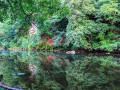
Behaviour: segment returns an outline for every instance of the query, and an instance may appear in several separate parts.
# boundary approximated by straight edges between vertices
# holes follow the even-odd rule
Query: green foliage
[[[12,48],[16,47],[16,43],[12,42],[9,43],[9,44],[11,48]]]
[[[109,2],[110,3],[106,3],[101,6],[99,11],[100,11],[98,14],[99,17],[101,17],[101,14],[103,16],[105,21],[107,21],[112,25],[116,24],[114,23],[119,23],[120,21],[119,17],[120,13],[119,7],[119,3]]]
[[[120,11],[119,4],[117,1],[109,0],[98,0],[100,1],[92,0],[79,0],[75,1],[69,0],[71,1],[65,0],[63,0],[63,3],[69,7],[71,12],[72,16],[73,17],[69,18],[69,23],[68,23],[66,35],[68,40],[72,43],[75,47],[82,48],[90,50],[99,50],[112,51],[118,49],[119,45],[118,43],[119,41],[119,29],[120,17],[119,19]]]
[[[19,29],[21,26],[20,22],[21,24],[21,20],[13,21],[9,18],[5,20],[4,21],[1,25],[0,31],[1,33],[1,39],[0,37],[1,42],[1,46],[4,47],[9,47],[9,43],[10,43],[10,47],[12,47],[16,44],[13,45],[11,44],[16,43],[16,40],[13,40],[17,38],[15,38],[17,35],[17,33]]]
[[[8,40],[8,45],[10,41],[11,43],[10,47],[11,47],[13,43],[17,43],[17,47],[20,47],[27,48],[27,46],[33,48],[39,48],[39,46],[40,45],[36,44],[36,40],[35,38],[31,39],[34,41],[29,40],[29,37],[25,38],[22,38],[26,36],[27,36],[29,27],[31,23],[31,21],[35,21],[36,22],[38,27],[37,36],[37,41],[39,41],[41,39],[39,38],[41,34],[46,33],[50,35],[53,35],[53,32],[51,31],[50,30],[52,26],[52,25],[46,23],[46,21],[50,19],[52,16],[56,16],[56,14],[59,19],[62,19],[63,16],[69,14],[69,8],[64,5],[61,4],[59,0],[26,0],[14,0],[10,1],[0,1],[0,5],[3,5],[1,6],[5,8],[0,8],[1,11],[6,13],[7,14],[1,13],[0,14],[1,14],[0,19],[1,19],[0,21],[4,24],[2,28],[2,29],[5,33],[7,40],[9,36],[10,37],[12,37]],[[15,34],[17,35],[12,35],[11,31],[15,31],[16,32]],[[4,40],[5,38],[5,37],[3,38]],[[50,48],[52,47],[47,47]],[[6,5],[6,9],[5,7]],[[3,29],[4,27],[4,31]],[[28,42],[27,40],[28,38]],[[6,16],[3,16],[4,15]],[[6,35],[7,34],[9,35]]]
[[[95,50],[112,51],[119,50],[120,48],[119,38],[120,38],[119,34],[120,22],[120,5],[119,0],[75,0],[77,1],[71,0],[20,0],[14,0],[10,1],[6,0],[8,1],[0,1],[0,6],[1,4],[0,11],[0,20],[2,23],[0,27],[2,26],[2,28],[0,28],[1,35],[5,37],[0,38],[1,43],[0,41],[1,46],[7,47],[12,46],[13,48],[12,44],[18,42],[17,47],[19,46],[25,48],[27,48],[27,46],[32,49],[32,48],[39,49],[47,49],[52,48],[45,45],[45,41],[43,46],[36,43],[36,42],[40,40],[41,35],[45,33],[51,36],[53,36],[53,38],[57,37],[55,41],[56,46],[59,45],[65,48],[68,46],[71,48],[73,47],[75,48],[79,48],[91,50]],[[29,27],[30,29],[31,21],[35,21],[37,24],[37,34],[38,35],[34,36],[38,38],[33,38],[29,40],[28,31]],[[62,45],[60,41],[63,39],[62,43]],[[11,42],[11,45],[8,44]]]

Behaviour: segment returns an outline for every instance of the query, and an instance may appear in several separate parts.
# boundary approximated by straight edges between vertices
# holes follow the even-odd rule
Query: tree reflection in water
[[[100,90],[108,90],[106,89],[115,90],[120,90],[120,85],[119,87],[120,79],[120,61],[119,57],[107,56],[94,56],[86,55],[88,56],[82,55],[67,55],[63,54],[45,53],[41,52],[41,53],[18,52],[8,51],[1,51],[0,54],[0,75],[3,75],[3,79],[0,81],[4,84],[11,87],[22,87],[26,90],[92,90],[90,89],[95,90],[93,89]],[[16,73],[26,73],[24,74],[19,74],[19,75]]]

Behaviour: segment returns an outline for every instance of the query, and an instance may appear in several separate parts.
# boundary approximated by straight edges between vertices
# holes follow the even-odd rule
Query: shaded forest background
[[[93,50],[108,51],[120,51],[120,1],[118,0],[0,0],[0,47],[9,48],[17,47],[32,50],[40,50],[42,49],[46,50],[56,48],[54,49],[78,50],[83,49],[93,51]],[[30,36],[29,33],[29,29],[31,28],[32,22],[35,22],[37,26],[37,33]]]

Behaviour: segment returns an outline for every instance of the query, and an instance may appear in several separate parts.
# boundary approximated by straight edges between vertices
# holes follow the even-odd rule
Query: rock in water
[[[75,54],[75,53],[74,49],[73,51],[68,51],[65,53],[70,54]]]

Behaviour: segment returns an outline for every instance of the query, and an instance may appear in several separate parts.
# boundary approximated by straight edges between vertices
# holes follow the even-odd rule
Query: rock
[[[31,23],[32,25],[30,29],[29,30],[29,35],[32,36],[32,35],[37,33],[37,26],[36,22],[32,21]]]
[[[106,52],[108,53],[104,53],[106,54],[110,54],[110,52]]]
[[[68,51],[65,53],[70,54],[75,54],[75,53],[74,49],[73,51]]]

